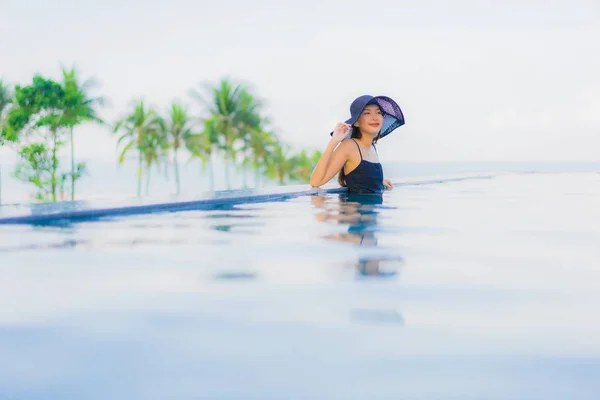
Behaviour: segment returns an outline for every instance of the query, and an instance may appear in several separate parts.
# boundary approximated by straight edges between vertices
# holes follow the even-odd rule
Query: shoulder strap
[[[357,140],[352,139],[355,143],[359,151],[360,157],[361,157],[361,161],[363,161],[362,152],[361,152],[359,144],[355,141]]]

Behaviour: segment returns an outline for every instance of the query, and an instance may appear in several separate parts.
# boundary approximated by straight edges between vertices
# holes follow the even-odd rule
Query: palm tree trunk
[[[149,196],[150,178],[150,167],[147,167],[146,170],[146,185],[145,192],[146,196]]]
[[[57,145],[57,134],[56,129],[52,129],[52,138],[53,142],[52,153],[51,176],[51,178],[52,201],[56,203],[57,180],[56,173],[58,168]]]
[[[233,149],[233,144],[231,138],[232,133],[231,133],[229,128],[225,130],[225,143],[227,147],[226,146],[225,155],[225,167],[226,181],[227,189],[230,190],[231,188],[229,176],[229,161],[234,159],[233,158],[233,154],[231,154]]]
[[[142,155],[142,151],[140,149],[139,152],[138,171],[137,175],[138,179],[137,196],[141,198],[141,190],[143,167],[142,163],[143,163]]]
[[[0,205],[2,205],[2,167],[0,163]]]
[[[70,134],[71,166],[71,200],[74,201],[75,197],[75,171],[74,150],[74,137],[73,132],[74,130],[72,126],[70,129]]]
[[[257,188],[259,187],[260,179],[260,172],[258,168],[256,168],[255,171],[255,188]]]
[[[213,191],[214,189],[214,180],[213,165],[212,154],[210,154],[209,153],[207,162],[208,166],[209,184],[209,191]]]
[[[179,195],[180,193],[180,180],[179,169],[177,153],[177,149],[174,149],[174,159],[173,157],[175,175],[176,185],[176,194]]]
[[[225,176],[227,188],[228,190],[232,187],[230,187],[229,174],[229,161],[227,156],[226,155],[224,162],[225,160]]]
[[[246,189],[247,187],[247,170],[245,166],[242,166],[242,170],[243,188]]]

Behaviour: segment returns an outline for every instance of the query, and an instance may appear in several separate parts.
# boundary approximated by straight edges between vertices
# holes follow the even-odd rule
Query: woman
[[[380,194],[386,189],[392,189],[393,185],[390,180],[383,178],[383,170],[375,148],[377,141],[405,123],[402,111],[395,101],[388,97],[364,95],[354,100],[350,107],[351,117],[344,122],[338,123],[333,131],[328,145],[312,174],[310,181],[311,186],[318,187],[328,182],[338,172],[338,181],[341,186],[348,187],[348,193],[371,194]]]

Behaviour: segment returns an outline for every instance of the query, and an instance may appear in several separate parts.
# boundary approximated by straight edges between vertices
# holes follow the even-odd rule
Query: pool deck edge
[[[235,205],[269,201],[280,201],[301,196],[343,193],[347,190],[338,186],[328,186],[306,189],[307,185],[293,185],[258,190],[254,189],[213,192],[203,197],[161,202],[140,200],[140,204],[109,206],[110,202],[96,204],[87,201],[51,203],[36,203],[7,206],[0,206],[0,224],[50,224],[62,221],[72,221],[103,218],[116,216],[135,215],[160,212],[175,212],[179,211],[217,209],[225,208]],[[394,186],[404,186],[437,184],[472,179],[492,179],[500,174],[470,174],[393,180]],[[2,216],[2,211],[10,208],[14,215]]]

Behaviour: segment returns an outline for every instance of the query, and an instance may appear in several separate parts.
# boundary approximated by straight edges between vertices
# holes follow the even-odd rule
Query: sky
[[[142,98],[163,112],[172,101],[181,101],[199,114],[202,110],[189,96],[189,89],[227,77],[249,85],[256,96],[265,102],[264,114],[272,120],[272,127],[282,140],[297,148],[325,149],[334,123],[348,118],[351,100],[362,94],[385,95],[395,98],[405,114],[406,124],[381,141],[378,149],[381,161],[565,161],[598,161],[600,152],[600,0],[512,0],[494,1],[476,0],[363,1],[331,0],[288,2],[267,0],[214,2],[177,0],[157,2],[133,0],[78,1],[0,0],[0,78],[10,83],[27,84],[35,72],[59,79],[61,65],[76,66],[83,78],[94,78],[99,84],[93,94],[105,96],[109,103],[99,114],[110,122],[124,115],[134,100]],[[76,153],[81,160],[109,162],[116,160],[116,140],[107,129],[84,125],[76,130]],[[2,165],[10,164],[14,156],[9,149],[1,149]]]

